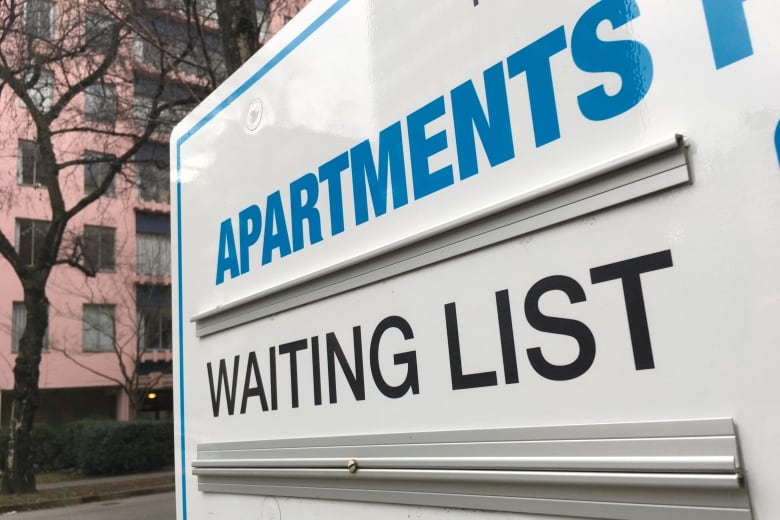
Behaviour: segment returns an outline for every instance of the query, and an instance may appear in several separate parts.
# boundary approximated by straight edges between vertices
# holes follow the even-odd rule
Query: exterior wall
[[[56,424],[88,416],[110,414],[120,420],[132,419],[130,399],[119,387],[126,377],[121,371],[120,356],[126,367],[132,367],[137,350],[139,318],[136,308],[136,284],[170,285],[170,275],[143,275],[136,272],[136,210],[167,215],[170,211],[169,203],[140,200],[133,166],[128,164],[115,180],[114,195],[101,197],[69,223],[69,232],[81,235],[84,225],[97,225],[115,228],[115,270],[88,277],[72,267],[58,266],[52,272],[46,293],[50,302],[48,350],[43,353],[40,370],[41,403],[36,421]],[[0,230],[17,246],[16,218],[48,220],[50,209],[46,190],[35,186],[20,185],[17,180],[18,139],[33,139],[34,130],[27,112],[8,88],[0,94]],[[12,306],[23,298],[22,286],[5,259],[0,259],[0,405],[0,424],[7,424],[10,411],[10,392],[14,385],[13,369],[16,354],[12,352]],[[115,305],[115,352],[83,352],[83,307],[85,303]],[[71,138],[62,138],[56,143],[59,162],[80,158],[85,151],[109,153],[129,144],[124,139],[113,138],[86,142]],[[167,418],[171,407],[171,376],[154,373],[143,375],[158,390],[156,399],[144,402],[138,416],[150,418]],[[277,0],[268,7],[268,36],[275,33],[309,0]],[[66,204],[71,206],[83,195],[85,167],[77,166],[62,171],[60,177]],[[123,48],[114,72],[125,73],[130,69],[142,70],[146,67],[133,60],[133,48]],[[166,350],[143,353],[143,360],[153,364],[171,363],[170,346]],[[74,100],[62,117],[78,119],[83,117],[84,94]],[[117,87],[118,102],[132,105],[132,81]],[[116,121],[116,132],[131,131],[132,121]],[[55,76],[55,83],[63,78]]]
[[[81,235],[84,224],[115,227],[115,269],[111,272],[99,272],[92,278],[69,266],[55,266],[49,281],[47,295],[51,303],[48,339],[50,348],[42,355],[39,384],[43,391],[40,419],[46,421],[47,400],[58,401],[49,390],[58,389],[96,389],[95,396],[109,395],[116,403],[116,417],[122,419],[129,418],[128,402],[119,390],[117,382],[123,380],[117,355],[125,353],[125,363],[131,363],[136,346],[135,282],[140,281],[170,284],[169,276],[149,280],[136,274],[135,208],[168,213],[168,204],[139,202],[133,179],[133,168],[129,165],[115,181],[114,196],[103,196],[70,222],[69,231]],[[0,192],[3,198],[3,206],[0,215],[0,228],[16,246],[16,218],[47,220],[51,216],[47,192],[42,188],[17,184],[17,139],[31,137],[26,113],[7,89],[1,101],[5,116],[0,128],[0,140],[3,144],[0,160]],[[16,354],[12,352],[12,305],[23,298],[22,287],[8,263],[0,260],[0,392],[13,389],[13,366]],[[84,352],[82,345],[82,306],[86,303],[115,305],[115,335],[117,352]],[[71,205],[84,193],[84,166],[64,170],[62,185],[66,204]],[[107,143],[84,143],[62,140],[58,144],[59,161],[79,156],[85,151],[111,152],[113,148]],[[62,400],[61,405],[67,407],[70,402]],[[117,130],[122,130],[121,123],[117,122]]]

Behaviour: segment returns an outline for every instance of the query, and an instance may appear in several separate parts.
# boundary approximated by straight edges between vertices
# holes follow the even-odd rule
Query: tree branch
[[[20,259],[18,254],[14,247],[10,242],[2,231],[0,231],[0,253],[9,263],[15,272],[19,272],[20,263]]]

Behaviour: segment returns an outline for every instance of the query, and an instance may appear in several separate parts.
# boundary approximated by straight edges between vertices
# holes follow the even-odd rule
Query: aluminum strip
[[[727,474],[735,474],[737,470],[735,456],[663,457],[510,457],[362,457],[357,459],[335,458],[292,458],[200,460],[193,462],[193,468],[222,468],[227,469],[262,468],[328,468],[346,470],[353,459],[361,471],[369,469],[436,469],[461,470],[465,469],[534,471],[642,472],[667,473],[673,472]]]
[[[400,504],[432,505],[504,511],[534,512],[534,507],[543,504],[541,512],[562,515],[571,514],[569,507],[575,504],[578,517],[593,504],[593,518],[621,518],[718,519],[750,519],[749,498],[742,479],[735,427],[730,419],[699,419],[695,420],[432,432],[425,432],[239,442],[200,445],[192,470],[201,491],[372,501]]]
[[[210,477],[227,477],[285,479],[323,479],[329,483],[338,480],[395,480],[409,482],[423,483],[431,481],[443,483],[482,483],[525,484],[563,486],[616,486],[688,488],[733,490],[739,488],[741,484],[739,476],[735,474],[702,474],[586,472],[532,471],[479,470],[369,469],[362,469],[352,474],[345,469],[274,468],[195,468],[192,473],[197,476]],[[322,487],[328,487],[327,483]]]
[[[683,137],[676,137],[586,170],[491,207],[393,245],[283,285],[198,314],[190,319],[196,323],[196,334],[201,337],[351,290],[464,254],[631,200],[691,182]]]
[[[692,439],[702,442],[706,439],[724,439],[732,445],[736,434],[731,418],[706,418],[668,421],[645,421],[618,423],[584,424],[557,426],[536,426],[532,427],[387,433],[366,435],[352,435],[328,437],[316,437],[213,443],[203,443],[198,446],[198,453],[203,454],[216,451],[222,452],[251,449],[307,448],[375,446],[449,445],[459,443],[478,443],[482,445],[492,443],[568,441],[584,440],[589,442],[615,440],[621,441],[643,439],[649,440]]]

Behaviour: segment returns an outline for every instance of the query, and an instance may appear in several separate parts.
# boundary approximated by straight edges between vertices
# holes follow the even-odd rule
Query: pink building
[[[135,156],[138,162],[126,165],[105,195],[81,212],[69,225],[68,234],[78,241],[86,263],[98,273],[92,278],[67,265],[55,266],[46,292],[50,303],[46,348],[40,366],[41,400],[36,421],[58,425],[79,418],[100,416],[120,419],[169,417],[172,409],[171,372],[171,321],[169,183],[167,134],[159,131]],[[41,239],[42,225],[50,218],[48,196],[36,175],[39,155],[29,114],[9,88],[0,91],[0,230],[14,245],[22,260],[31,258]],[[160,51],[139,38],[123,49],[118,72],[131,77],[128,81],[103,86],[100,92],[89,89],[72,102],[72,117],[80,118],[88,124],[109,125],[119,133],[133,130],[133,118],[117,118],[118,106],[127,106],[136,115],[147,107],[155,63]],[[26,320],[22,288],[10,265],[0,256],[0,426],[8,423],[16,348]],[[72,204],[104,178],[106,165],[98,160],[128,145],[127,137],[77,139],[64,137],[56,141],[58,162],[83,161],[60,171],[60,182],[67,204]],[[43,40],[56,38],[62,1],[26,0],[23,25]],[[261,39],[278,30],[306,1],[277,0],[261,29]],[[53,69],[40,77],[32,95],[44,106],[56,98],[58,85],[67,73]],[[183,83],[169,83],[165,88],[175,93],[199,82],[182,66]],[[218,48],[218,34],[214,29],[207,40]],[[178,21],[175,16],[165,21],[175,33]],[[133,392],[140,397],[134,411]]]

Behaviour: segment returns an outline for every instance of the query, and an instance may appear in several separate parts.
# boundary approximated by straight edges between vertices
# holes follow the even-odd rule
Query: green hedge
[[[33,463],[35,468],[40,471],[59,469],[64,468],[62,459],[63,447],[63,442],[61,437],[56,429],[46,424],[36,424],[33,430]]]
[[[33,462],[37,470],[49,470],[73,468],[85,474],[97,475],[130,473],[157,469],[173,463],[173,426],[171,422],[149,421],[119,422],[104,420],[85,420],[68,424],[63,429],[58,431],[47,425],[36,425],[33,432]],[[7,430],[0,430],[0,454],[3,465],[7,448],[8,434]]]
[[[173,425],[169,422],[139,421],[127,422],[98,421],[82,424],[73,438],[73,449],[76,455],[75,468],[83,473],[97,475],[130,473],[158,469],[173,462]]]
[[[62,459],[63,447],[62,438],[56,429],[46,424],[35,424],[33,432],[32,462],[37,471],[43,471],[59,469],[64,467],[63,457]],[[6,458],[9,433],[5,427],[0,430],[0,467],[4,468]]]

